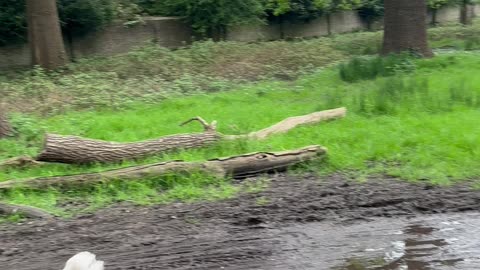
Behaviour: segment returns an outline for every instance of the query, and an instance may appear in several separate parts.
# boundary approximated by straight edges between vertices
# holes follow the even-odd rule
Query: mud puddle
[[[0,270],[17,270],[62,269],[66,260],[75,253],[86,250],[94,253],[105,262],[106,270],[216,270],[220,269],[235,270],[324,270],[413,270],[480,269],[480,191],[472,188],[472,182],[445,187],[432,186],[427,183],[410,183],[396,179],[372,178],[364,183],[354,182],[339,174],[324,179],[314,175],[274,175],[269,180],[269,188],[257,193],[248,193],[233,199],[213,202],[179,203],[146,207],[120,204],[93,213],[67,220],[61,219],[46,221],[36,220],[18,224],[0,224]]]
[[[316,223],[287,227],[278,233],[279,244],[280,250],[270,258],[266,269],[305,269],[365,270],[369,269],[382,270],[413,270],[480,269],[480,213],[479,214],[435,215],[409,219],[379,219],[369,222],[358,223],[347,225]]]

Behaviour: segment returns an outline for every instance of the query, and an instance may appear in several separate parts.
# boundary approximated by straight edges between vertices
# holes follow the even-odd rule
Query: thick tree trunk
[[[56,0],[26,0],[29,41],[31,50],[33,64],[48,69],[54,69],[66,64],[68,61],[62,36],[56,3]]]
[[[183,134],[164,137],[158,139],[133,143],[120,143],[86,139],[74,136],[64,136],[52,134],[47,134],[46,136],[44,149],[36,159],[37,161],[54,162],[74,164],[102,163],[115,162],[132,159],[136,159],[178,149],[187,149],[201,147],[208,145],[219,140],[219,134],[213,131],[196,134]]]
[[[3,113],[0,109],[0,138],[3,138],[11,136],[14,134],[13,129],[10,124],[5,113]]]
[[[244,139],[264,139],[273,134],[277,134],[286,132],[300,125],[311,124],[343,117],[346,115],[346,108],[337,108],[337,109],[322,111],[306,115],[293,117],[288,118],[272,126],[262,130],[244,135],[224,135],[216,131],[215,123],[209,124],[199,117],[193,118],[183,124],[185,124],[194,120],[199,120],[205,129],[203,133],[193,134],[182,134],[169,136],[147,141],[131,143],[120,143],[87,139],[74,136],[66,136],[50,134],[46,135],[44,150],[36,158],[37,161],[66,163],[71,164],[106,163],[117,162],[130,159],[136,159],[152,155],[160,154],[169,151],[181,149],[187,149],[203,147],[223,139],[229,140]]]
[[[415,53],[427,57],[434,56],[428,45],[427,38],[427,6],[425,0],[384,0],[385,10],[385,15],[384,22],[385,26],[383,47],[382,54],[386,55],[394,53],[409,52]]]
[[[298,150],[279,152],[259,152],[224,158],[210,160],[205,162],[189,162],[177,161],[165,162],[141,166],[136,166],[97,173],[81,174],[77,175],[39,178],[24,180],[0,182],[0,190],[18,187],[41,188],[51,186],[68,186],[74,184],[87,184],[111,180],[125,180],[123,181],[144,179],[150,177],[157,177],[172,173],[172,172],[189,174],[189,173],[202,171],[220,177],[224,177],[243,178],[269,172],[286,170],[290,166],[321,157],[326,155],[327,151],[325,148],[318,146],[310,146]]]

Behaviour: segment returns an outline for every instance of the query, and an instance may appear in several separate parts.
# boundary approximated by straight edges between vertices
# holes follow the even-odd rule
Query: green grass
[[[286,134],[274,136],[264,141],[246,141],[224,142],[206,148],[179,152],[146,159],[139,163],[146,163],[174,159],[193,161],[263,150],[285,150],[318,143],[329,148],[329,158],[324,162],[312,162],[306,169],[325,174],[336,172],[350,173],[358,178],[371,174],[386,174],[414,181],[422,180],[437,184],[447,184],[480,176],[480,124],[480,75],[480,54],[458,53],[438,56],[434,59],[414,60],[415,72],[353,83],[342,82],[338,68],[331,68],[300,78],[294,82],[273,81],[247,85],[228,92],[169,99],[154,105],[134,104],[123,110],[105,110],[72,112],[47,118],[18,116],[13,120],[23,135],[17,140],[0,140],[0,158],[8,158],[22,153],[35,154],[41,144],[41,134],[45,131],[123,142],[144,140],[170,134],[202,131],[198,125],[179,127],[180,122],[198,115],[210,121],[218,120],[219,131],[225,134],[240,134],[266,127],[287,117],[345,105],[350,111],[346,119],[298,128]],[[4,200],[16,203],[32,205],[60,214],[66,214],[65,209],[58,206],[64,201],[82,201],[87,204],[73,211],[88,211],[100,206],[120,201],[130,201],[143,204],[183,200],[230,197],[243,189],[230,185],[228,181],[195,174],[191,176],[172,176],[159,179],[151,179],[130,183],[114,182],[68,191],[51,190],[47,191],[15,190],[3,194]],[[0,171],[0,180],[69,174],[132,165],[134,161],[116,165],[75,166],[54,164],[19,170]]]
[[[0,94],[2,105],[7,111],[40,114],[46,116],[61,114],[73,110],[84,110],[104,108],[124,108],[136,102],[155,104],[167,98],[203,93],[210,93],[235,89],[240,84],[272,79],[291,80],[356,56],[378,54],[382,40],[382,32],[359,32],[305,40],[248,43],[234,42],[197,42],[190,46],[176,50],[171,50],[154,45],[138,48],[128,53],[109,57],[97,57],[81,60],[55,72],[48,72],[38,69],[25,71],[0,73]],[[429,39],[434,49],[476,50],[480,48],[480,20],[471,26],[452,25],[429,29]]]

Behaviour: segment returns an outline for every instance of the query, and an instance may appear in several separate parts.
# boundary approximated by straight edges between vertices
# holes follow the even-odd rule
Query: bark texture
[[[62,36],[56,2],[56,0],[26,0],[27,12],[28,32],[33,64],[48,69],[53,69],[65,65],[68,61]]]
[[[384,3],[385,7],[384,28],[384,37],[382,54],[386,55],[394,53],[409,52],[415,53],[427,57],[434,56],[428,45],[427,38],[427,5],[425,0],[385,0]]]
[[[51,134],[46,135],[44,150],[36,158],[37,161],[66,163],[71,164],[108,163],[117,162],[130,159],[136,159],[169,151],[181,149],[187,149],[203,147],[223,139],[231,140],[240,139],[264,139],[271,135],[286,132],[300,125],[311,124],[333,119],[344,117],[346,114],[346,108],[337,108],[337,109],[322,111],[306,115],[288,118],[272,126],[262,130],[244,135],[224,135],[216,131],[216,122],[209,124],[200,117],[196,117],[189,120],[182,124],[183,125],[195,120],[200,122],[204,128],[204,132],[196,134],[183,134],[168,136],[157,139],[147,141],[130,143],[121,143],[87,139],[74,136],[66,136]]]
[[[46,136],[44,149],[35,160],[39,161],[78,164],[118,162],[123,160],[136,159],[177,149],[187,149],[205,146],[219,140],[219,135],[215,132],[206,132],[195,134],[183,134],[163,137],[158,139],[132,143],[120,143],[97,140],[92,140],[74,136],[64,136],[52,134],[47,134]]]
[[[177,161],[165,162],[141,166],[136,166],[97,173],[81,174],[77,175],[65,176],[38,178],[0,182],[0,190],[10,189],[16,187],[42,188],[50,186],[68,186],[74,184],[87,184],[111,180],[136,180],[151,177],[157,177],[174,172],[177,173],[187,173],[202,171],[220,177],[224,177],[243,178],[263,173],[286,170],[290,166],[327,155],[326,148],[318,146],[309,146],[304,148],[296,150],[280,152],[260,152],[209,160],[205,162],[191,162]]]
[[[14,132],[5,114],[0,109],[0,138],[4,138],[6,137],[13,136]]]

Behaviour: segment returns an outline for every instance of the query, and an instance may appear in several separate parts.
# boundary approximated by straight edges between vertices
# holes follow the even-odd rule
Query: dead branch
[[[189,174],[200,171],[212,174],[218,177],[224,177],[243,178],[263,173],[286,170],[290,166],[325,156],[327,152],[326,148],[318,146],[310,146],[301,149],[281,152],[259,152],[224,158],[214,159],[203,162],[195,162],[173,161],[140,166],[136,166],[118,169],[97,173],[80,174],[68,176],[48,177],[0,182],[0,190],[10,189],[16,187],[42,188],[49,186],[59,186],[88,183],[88,184],[111,180],[134,180],[143,179],[151,177],[160,177],[173,172]]]

